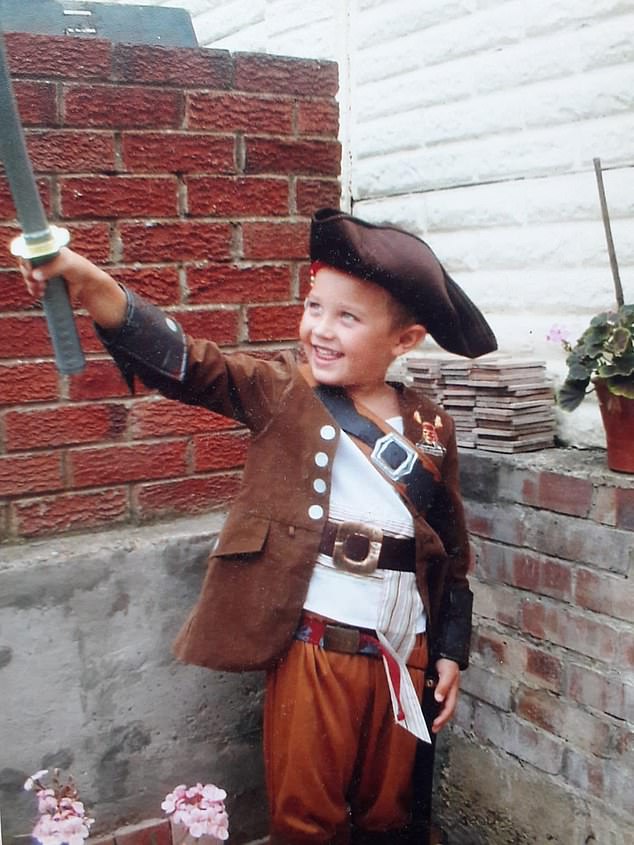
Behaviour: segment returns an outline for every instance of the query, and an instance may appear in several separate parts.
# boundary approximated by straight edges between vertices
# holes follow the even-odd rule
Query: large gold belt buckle
[[[355,574],[368,575],[375,571],[377,567],[383,539],[383,531],[377,527],[355,522],[343,522],[338,525],[333,548],[333,562],[336,567]],[[346,542],[353,536],[361,536],[368,540],[368,552],[363,559],[350,558],[346,552]]]

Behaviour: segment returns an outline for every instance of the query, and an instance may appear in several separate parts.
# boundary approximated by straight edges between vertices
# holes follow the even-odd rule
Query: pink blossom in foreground
[[[193,838],[209,835],[225,841],[228,837],[228,817],[224,802],[226,791],[211,784],[203,785],[198,782],[195,786],[187,788],[183,785],[177,786],[172,792],[167,795],[162,803],[162,808],[175,824],[180,824],[186,827]]]
[[[89,835],[89,828],[93,820],[76,814],[73,809],[67,809],[51,814],[44,813],[36,824],[32,835],[43,845],[84,845],[84,841]]]
[[[31,835],[43,845],[84,845],[84,841],[89,835],[90,826],[94,823],[94,819],[87,817],[83,803],[79,799],[78,793],[71,777],[63,785],[59,778],[59,770],[54,770],[52,786],[47,788],[42,781],[48,770],[40,770],[25,781],[24,788],[28,791],[35,790],[38,803],[39,818]]]

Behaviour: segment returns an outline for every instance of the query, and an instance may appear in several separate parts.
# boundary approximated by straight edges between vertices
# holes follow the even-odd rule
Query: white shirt
[[[335,567],[332,557],[320,554],[313,572],[304,606],[305,610],[354,626],[375,630],[383,629],[398,641],[402,635],[423,632],[426,627],[425,612],[416,585],[414,573],[378,569],[368,575],[360,575]],[[333,462],[329,503],[329,519],[336,522],[360,522],[381,528],[387,534],[398,537],[414,537],[414,526],[411,514],[390,483],[379,473],[349,436],[342,431]],[[401,416],[388,420],[391,426],[401,433],[403,426]],[[398,615],[398,629],[386,628],[386,616],[392,619]]]

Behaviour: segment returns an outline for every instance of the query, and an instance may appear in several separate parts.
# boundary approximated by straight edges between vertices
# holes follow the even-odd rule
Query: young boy
[[[439,676],[435,696],[440,710],[430,729],[437,733],[451,718],[456,707],[460,671],[468,664],[471,600],[467,579],[469,553],[458,483],[457,451],[452,420],[431,401],[384,378],[389,364],[430,334],[449,351],[473,357],[496,349],[495,339],[483,316],[450,278],[424,242],[398,228],[373,225],[333,209],[321,209],[310,225],[313,281],[299,329],[303,362],[287,351],[267,362],[240,352],[224,355],[212,341],[188,338],[174,320],[121,286],[85,259],[65,249],[46,267],[22,269],[32,294],[41,295],[46,278],[63,274],[74,297],[91,313],[104,342],[131,385],[135,375],[169,397],[235,418],[250,427],[253,436],[241,487],[213,553],[199,600],[179,635],[174,650],[181,660],[222,670],[267,669],[264,736],[272,845],[315,843],[395,843],[408,841],[416,738],[429,739],[419,703],[430,657]]]

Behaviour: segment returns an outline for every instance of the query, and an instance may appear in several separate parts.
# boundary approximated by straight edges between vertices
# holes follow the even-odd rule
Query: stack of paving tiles
[[[412,386],[424,393],[444,408],[453,417],[456,427],[458,446],[510,453],[538,450],[554,446],[555,424],[553,386],[546,376],[545,363],[490,356],[479,361],[470,361],[451,358],[411,358],[407,360],[407,373]]]

